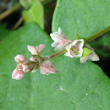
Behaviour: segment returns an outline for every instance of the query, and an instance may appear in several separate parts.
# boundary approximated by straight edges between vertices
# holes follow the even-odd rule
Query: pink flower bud
[[[22,55],[19,55],[15,56],[15,61],[18,62],[22,62],[26,61],[26,57]]]
[[[65,56],[72,57],[70,58],[77,57],[81,57],[83,52],[83,50],[84,40],[82,39],[78,39],[80,40],[75,40],[64,48],[68,51],[65,53]]]
[[[12,74],[12,79],[20,80],[21,79],[24,77],[24,72],[22,71],[18,71],[20,70],[15,69]]]
[[[32,55],[37,55],[41,54],[43,50],[45,47],[45,45],[43,44],[38,45],[40,46],[32,46],[28,45],[28,47],[27,47],[29,51],[30,51]]]
[[[47,75],[53,73],[54,74],[58,72],[55,67],[53,63],[51,61],[47,60],[46,61],[45,60],[41,66],[40,71],[42,74],[46,74]]]
[[[65,46],[66,45],[71,41],[67,39],[67,37],[62,34],[61,27],[60,29],[59,27],[58,32],[51,33],[50,35],[53,41],[55,41],[50,45],[53,47],[55,47],[55,51],[59,51],[63,49]]]

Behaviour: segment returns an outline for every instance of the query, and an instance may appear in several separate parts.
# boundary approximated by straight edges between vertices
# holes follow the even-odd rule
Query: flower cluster
[[[45,46],[44,44],[40,44],[39,46],[32,46],[28,45],[28,49],[31,53],[31,57],[27,60],[25,56],[21,55],[17,55],[15,58],[16,63],[17,61],[17,66],[15,70],[13,71],[12,76],[13,79],[19,80],[23,78],[25,73],[34,72],[38,70],[38,69],[40,65],[40,71],[41,73],[46,75],[50,74],[54,74],[58,73],[54,65],[50,60],[51,58],[56,56],[62,54],[63,51],[64,55],[69,57],[72,58],[77,57],[75,58],[80,58],[80,62],[83,63],[84,63],[88,60],[94,61],[98,61],[99,59],[98,55],[94,52],[93,48],[91,48],[88,44],[84,45],[84,40],[82,39],[78,39],[73,41],[69,40],[62,32],[60,27],[58,30],[58,32],[51,33],[50,35],[53,41],[54,41],[51,46],[54,47],[55,47],[55,51],[60,51],[52,55],[45,57],[44,57],[41,55],[43,50],[44,50]]]
[[[43,74],[47,74],[47,75],[51,73],[55,74],[56,72],[57,74],[57,71],[54,65],[49,59],[48,57],[42,57],[41,54],[43,50],[45,47],[45,45],[43,44],[38,45],[40,46],[34,46],[36,47],[28,45],[27,49],[28,47],[28,49],[31,53],[31,56],[28,61],[25,56],[21,55],[17,55],[15,58],[16,63],[17,61],[17,66],[15,70],[13,71],[12,76],[13,79],[19,80],[23,78],[25,73],[34,72],[39,68],[40,65],[40,72]]]
[[[62,34],[61,28],[58,28],[58,32],[55,32],[51,34],[50,35],[53,41],[54,41],[51,46],[54,47],[55,47],[55,51],[62,51],[60,50],[65,49],[66,51],[66,53],[64,55],[72,58],[77,57],[79,58],[80,56],[80,63],[84,63],[88,60],[94,61],[98,61],[99,59],[98,55],[94,52],[93,47],[92,49],[89,45],[85,46],[84,44],[84,40],[83,39],[79,39],[72,41],[68,39],[67,38],[66,36]],[[85,53],[87,54],[84,54]]]

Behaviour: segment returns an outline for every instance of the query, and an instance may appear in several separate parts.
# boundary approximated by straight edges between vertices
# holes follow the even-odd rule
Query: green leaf
[[[4,25],[0,25],[0,46],[2,44],[4,40],[10,32],[6,29]]]
[[[32,0],[19,0],[22,6],[27,9],[31,7],[30,6],[32,5]]]
[[[104,58],[108,58],[107,57],[109,58],[110,54],[110,33],[108,33],[104,36],[103,36],[99,39],[90,43],[90,44],[94,49],[95,47],[95,51],[98,53],[96,54],[100,54],[98,55]],[[102,49],[99,49],[100,48]]]
[[[58,27],[61,27],[65,35],[69,37],[67,38],[73,39],[71,40],[75,39],[75,35],[78,33],[81,38],[87,38],[92,35],[108,26],[110,26],[110,15],[109,10],[110,12],[110,5],[109,7],[110,1],[108,0],[75,0],[58,0],[54,15],[53,20],[53,26],[52,24],[53,31],[57,31]]]
[[[48,35],[41,30],[37,25],[33,24],[30,24],[26,25],[20,29],[14,32],[7,37],[0,48],[0,103],[0,110],[55,110],[105,110],[110,109],[110,101],[109,103],[110,97],[110,83],[109,79],[98,66],[90,62],[84,64],[80,64],[78,59],[73,59],[63,56],[65,55],[58,56],[52,59],[52,60],[55,64],[57,69],[59,70],[58,74],[44,75],[41,74],[39,69],[37,72],[25,74],[25,77],[19,81],[11,79],[12,73],[12,72],[16,66],[16,62],[14,61],[14,57],[18,54],[22,54],[26,56],[27,58],[30,56],[30,52],[27,49],[27,45],[33,45],[35,46],[41,44],[45,44],[46,46],[45,50],[43,51],[43,55],[49,55],[53,53],[53,48],[50,46],[52,42]]]
[[[80,64],[78,60],[72,59],[66,59],[65,57],[65,62],[63,58],[62,61],[63,69],[62,75],[66,74],[66,78],[59,78],[62,79],[62,84],[60,80],[60,84],[64,86],[60,86],[65,90],[65,92],[69,97],[68,99],[64,99],[70,101],[71,98],[72,102],[71,100],[71,106],[69,105],[63,104],[65,105],[61,107],[68,106],[70,107],[65,109],[66,110],[105,110],[110,109],[110,102],[108,98],[110,95],[110,85],[109,87],[110,82],[108,78],[107,78],[99,67],[94,64],[90,62],[88,62],[84,64]],[[109,14],[110,6],[109,8],[110,1],[108,0],[94,0],[73,0],[69,1],[65,0],[58,0],[56,8],[54,14],[53,18],[52,27],[53,32],[57,32],[58,27],[61,27],[62,30],[65,35],[71,40],[76,39],[75,35],[78,33],[81,38],[87,38],[93,34],[97,32],[110,25],[110,12]],[[58,57],[56,62],[60,61],[59,57]],[[62,66],[57,64],[57,68]],[[64,108],[60,109],[63,110]]]
[[[25,20],[26,25],[27,24],[33,22],[37,23],[43,30],[44,26],[44,12],[43,7],[40,1],[38,0],[33,0],[33,2],[31,8],[27,10],[24,10],[22,13]]]

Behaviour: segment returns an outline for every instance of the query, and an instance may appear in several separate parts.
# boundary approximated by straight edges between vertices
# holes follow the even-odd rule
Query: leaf
[[[70,109],[75,110],[105,110],[110,109],[110,102],[108,98],[110,95],[110,85],[109,87],[110,82],[109,80],[98,66],[90,62],[88,62],[84,64],[80,64],[78,63],[80,62],[75,59],[69,59],[64,58],[61,62],[63,66],[63,70],[64,72],[61,72],[63,76],[63,79],[61,76],[62,81],[60,81],[62,85],[61,86],[68,95],[69,96],[68,101],[72,100],[71,102],[71,106],[69,105],[64,104],[63,106],[69,106],[69,108],[64,109],[66,110]],[[59,0],[56,7],[53,18],[52,26],[53,32],[56,32],[59,26],[62,29],[64,34],[71,40],[76,39],[75,35],[78,33],[81,38],[87,38],[93,34],[97,32],[110,25],[110,12],[109,14],[110,6],[109,8],[110,1],[98,0],[93,1],[87,0],[73,0],[69,1],[65,0]],[[56,62],[60,63],[60,58],[58,57]],[[57,68],[62,68],[62,66],[57,64]],[[66,77],[64,79],[64,74],[65,72]]]
[[[108,0],[104,1],[106,0],[69,0],[71,1],[63,0],[58,0],[58,2],[55,11],[53,19],[53,31],[57,31],[58,27],[61,27],[65,35],[69,38],[73,40],[74,39],[76,39],[75,36],[78,33],[81,38],[87,38],[93,34],[94,34],[99,31],[105,28],[106,27],[110,26],[110,14],[109,12],[110,8],[109,3],[110,5],[110,1]]]
[[[30,53],[27,49],[27,45],[33,45],[35,46],[41,44],[41,43],[46,45],[46,47],[44,51],[43,50],[43,55],[49,55],[53,53],[53,48],[50,46],[52,42],[46,33],[43,32],[37,25],[33,24],[29,24],[27,25],[26,25],[20,29],[14,32],[7,37],[0,48],[0,103],[0,110],[55,110],[106,110],[110,108],[110,101],[109,103],[110,97],[110,83],[108,78],[98,66],[90,62],[89,62],[85,64],[80,64],[78,59],[73,59],[63,56],[65,55],[58,56],[52,59],[52,60],[55,64],[57,69],[59,70],[58,74],[44,75],[41,74],[39,70],[37,72],[25,74],[25,77],[19,81],[11,79],[12,72],[16,66],[16,62],[14,60],[14,56],[18,54],[22,54],[29,58],[30,54]]]
[[[44,26],[44,12],[43,7],[39,0],[33,0],[33,2],[31,8],[27,10],[24,10],[22,13],[25,20],[26,24],[33,22],[37,23],[43,30]]]
[[[2,44],[4,40],[7,36],[8,33],[9,35],[9,31],[2,25],[0,25],[0,46]]]
[[[107,35],[101,37],[101,38],[97,40],[95,41],[97,42],[93,41],[89,44],[94,48],[95,48],[95,50],[101,57],[106,58],[108,57],[109,59],[110,53],[110,33],[105,34]],[[101,48],[101,49],[100,50],[100,48]]]
[[[31,4],[32,6],[32,0],[21,0],[19,1],[23,7],[27,9],[30,8]]]

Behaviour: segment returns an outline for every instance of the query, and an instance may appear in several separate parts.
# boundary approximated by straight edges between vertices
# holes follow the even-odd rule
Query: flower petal
[[[95,61],[99,61],[100,60],[98,55],[93,51],[93,52],[86,56],[80,58],[80,63],[84,63],[88,60]]]
[[[59,41],[61,36],[58,32],[53,32],[55,33],[51,33],[50,35],[53,41],[58,42]]]
[[[22,62],[26,61],[26,57],[22,55],[19,55],[15,56],[15,61],[18,62]]]
[[[40,46],[35,46],[36,52],[39,54],[41,54],[45,47],[45,45],[43,44],[38,45]]]
[[[82,48],[84,44],[84,40],[82,39],[78,39],[80,40],[75,40],[65,47],[65,48],[67,51],[65,54],[65,56],[72,57],[70,58],[77,57],[81,57],[83,52],[83,48]]]
[[[15,69],[12,74],[12,79],[20,80],[21,79],[24,77],[24,72],[22,71],[18,71],[20,70]]]
[[[32,55],[38,55],[37,51],[36,53],[36,48],[33,46],[28,45],[27,47],[29,51],[30,51]]]
[[[55,67],[54,65],[50,60],[46,60],[46,62],[45,60],[41,66],[40,71],[42,74],[46,74],[47,75],[51,73],[55,74],[56,73],[58,72]]]

